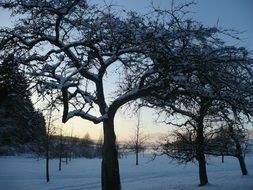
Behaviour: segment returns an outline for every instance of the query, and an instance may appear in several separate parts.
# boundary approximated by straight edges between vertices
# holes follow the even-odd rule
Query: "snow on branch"
[[[108,119],[108,115],[106,114],[103,115],[99,117],[95,117],[95,116],[88,114],[90,113],[85,112],[82,110],[73,110],[75,111],[70,111],[67,116],[66,121],[70,119],[75,116],[78,116],[84,119],[91,121],[95,124],[97,124],[104,121],[104,120]]]

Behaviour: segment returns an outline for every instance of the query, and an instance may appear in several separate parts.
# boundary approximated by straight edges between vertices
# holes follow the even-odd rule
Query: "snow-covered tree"
[[[115,142],[116,138],[114,130],[114,118],[118,108],[130,101],[141,97],[147,94],[152,90],[156,89],[160,86],[155,83],[147,83],[147,78],[155,76],[157,72],[152,66],[153,62],[148,58],[147,51],[166,29],[155,23],[151,26],[140,17],[134,13],[129,13],[126,17],[122,17],[111,11],[111,7],[103,7],[89,6],[85,0],[69,0],[65,1],[51,0],[37,0],[33,1],[21,0],[3,0],[0,5],[3,8],[11,10],[13,15],[20,16],[14,28],[7,28],[1,29],[1,54],[13,53],[17,62],[27,66],[25,71],[29,71],[31,75],[36,76],[36,82],[38,91],[42,94],[51,94],[54,98],[53,103],[63,106],[63,114],[62,121],[66,122],[70,119],[77,116],[90,121],[96,124],[103,123],[104,136],[102,170],[102,189],[106,190],[121,189],[117,153]],[[120,75],[122,80],[116,97],[110,103],[106,98],[104,81],[109,67],[122,73]],[[108,72],[108,77],[113,78],[112,74]],[[170,25],[176,25],[172,21]]]
[[[103,123],[104,139],[102,161],[102,190],[117,190],[121,189],[116,143],[116,136],[114,130],[114,117],[119,108],[130,101],[150,95],[166,99],[171,99],[185,89],[205,97],[214,96],[215,92],[219,92],[221,97],[225,100],[238,89],[233,84],[224,94],[222,90],[228,85],[215,86],[226,78],[215,76],[224,72],[223,62],[241,63],[247,60],[246,50],[232,47],[224,47],[216,34],[220,30],[206,27],[180,16],[182,7],[177,7],[170,11],[163,11],[155,10],[152,18],[139,16],[135,13],[131,12],[123,16],[117,14],[110,6],[105,7],[89,6],[85,0],[69,0],[65,1],[51,0],[4,0],[0,2],[0,7],[12,10],[12,15],[20,16],[14,28],[4,28],[0,30],[1,54],[14,54],[15,60],[21,64],[26,65],[26,70],[30,75],[35,76],[38,91],[42,94],[50,94],[53,98],[53,103],[63,107],[63,114],[62,121],[66,122],[73,117],[80,117],[96,124]],[[114,98],[109,99],[105,91],[107,87],[105,83],[106,79],[114,79],[117,72],[119,81],[115,88]],[[200,74],[204,77],[204,81],[211,81],[212,88],[204,82],[199,87],[199,83],[195,83],[195,79]],[[234,98],[232,104],[245,100],[240,96]],[[236,72],[232,64],[230,68]]]
[[[166,113],[167,118],[165,119],[168,124],[173,124],[177,126],[189,126],[196,132],[196,158],[199,164],[199,169],[200,185],[204,185],[208,183],[206,171],[205,150],[205,138],[204,133],[205,129],[212,120],[222,112],[229,110],[239,113],[248,115],[252,115],[252,103],[253,99],[252,78],[252,59],[248,51],[244,48],[232,46],[228,46],[220,39],[219,35],[223,32],[215,28],[203,28],[203,26],[193,22],[189,21],[185,23],[179,22],[177,23],[184,32],[177,43],[178,47],[174,49],[166,48],[170,47],[168,41],[163,41],[165,49],[158,49],[157,53],[155,57],[157,62],[161,63],[156,65],[164,75],[162,81],[167,84],[170,84],[168,88],[163,89],[150,93],[153,95],[143,100],[143,105],[158,109],[160,113],[162,112]],[[172,115],[180,115],[186,118],[183,123],[170,121]]]

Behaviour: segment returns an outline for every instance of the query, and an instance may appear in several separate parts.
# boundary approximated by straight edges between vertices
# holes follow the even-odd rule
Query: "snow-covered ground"
[[[250,174],[249,176],[241,176],[239,165],[238,161],[234,158],[225,157],[225,163],[222,164],[220,158],[209,158],[207,167],[210,184],[204,187],[198,187],[198,170],[197,165],[193,164],[183,165],[179,165],[170,162],[167,157],[159,157],[152,161],[149,156],[140,157],[140,165],[135,167],[133,155],[126,158],[120,159],[120,166],[122,186],[122,190],[194,190],[253,190],[253,156],[247,157],[246,163]],[[45,162],[46,161],[23,157],[0,157],[0,189],[3,190],[95,190],[100,189],[100,171],[101,159],[74,159],[67,165],[63,164],[62,171],[58,171],[58,160],[51,160],[50,164],[50,173],[51,181],[48,183],[45,182]]]

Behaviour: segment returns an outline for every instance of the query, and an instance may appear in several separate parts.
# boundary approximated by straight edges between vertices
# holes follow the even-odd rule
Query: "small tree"
[[[73,150],[72,150],[74,145],[73,140],[73,130],[72,128],[70,137],[68,141],[69,145],[69,150],[70,148],[69,153],[69,161],[73,160],[72,159],[73,154]]]
[[[147,136],[149,135],[144,135],[141,131],[141,118],[140,111],[139,109],[137,116],[137,124],[135,130],[135,135],[130,137],[130,141],[124,146],[124,149],[129,150],[127,151],[134,152],[135,154],[135,164],[138,165],[139,163],[139,154],[140,152],[145,150],[145,145],[149,137]]]
[[[60,135],[59,139],[60,137],[59,142],[60,140],[59,145],[59,171],[61,171],[62,161],[63,147],[64,149],[63,144],[63,140],[62,127],[60,130]]]
[[[240,122],[236,122],[231,120],[227,121],[226,123],[225,121],[225,125],[223,124],[216,134],[213,139],[211,139],[209,151],[207,151],[211,154],[217,155],[220,151],[222,156],[226,155],[229,156],[233,156],[237,158],[239,162],[242,174],[243,175],[248,175],[248,173],[246,165],[244,158],[244,154],[247,150],[246,151],[247,146],[246,146],[248,138],[248,130],[244,128],[242,123]]]
[[[233,143],[228,133],[227,129],[222,126],[217,129],[215,129],[213,137],[209,140],[207,149],[207,153],[212,155],[221,156],[222,158],[222,163],[224,163],[224,156],[228,156],[232,154],[232,152],[230,151],[233,146]]]
[[[52,136],[55,134],[56,130],[56,129],[53,123],[53,118],[52,114],[53,110],[53,106],[52,106],[47,110],[46,129],[46,134],[44,142],[45,151],[46,165],[46,181],[49,182],[50,180],[49,167],[50,153],[52,142]]]

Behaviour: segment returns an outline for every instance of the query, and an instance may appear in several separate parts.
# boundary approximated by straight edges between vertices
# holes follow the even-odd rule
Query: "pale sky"
[[[243,33],[238,36],[243,39],[240,41],[235,41],[230,39],[229,43],[243,46],[253,50],[253,1],[251,0],[198,0],[196,5],[188,8],[188,10],[192,12],[189,16],[202,23],[205,25],[216,26],[218,21],[220,27],[228,29],[234,29]],[[102,124],[96,125],[92,123],[78,118],[70,119],[66,124],[62,124],[62,125],[66,134],[70,135],[72,130],[74,136],[82,137],[88,132],[93,139],[98,139],[102,132]],[[133,134],[136,123],[136,117],[125,114],[120,110],[115,117],[115,129],[118,140],[125,140]],[[154,122],[156,116],[150,109],[142,110],[141,122],[143,133],[149,134],[152,136],[157,136],[157,134],[166,133],[172,128],[163,124],[158,124]],[[120,5],[119,7],[144,13],[148,11],[151,1],[147,0],[105,0],[105,1],[116,5]],[[0,26],[7,26],[11,23],[7,12],[0,9]],[[154,4],[163,8],[170,7],[170,0],[153,0]],[[90,0],[90,2],[102,3],[102,0]],[[182,0],[178,1],[176,0],[173,2],[189,2]]]

